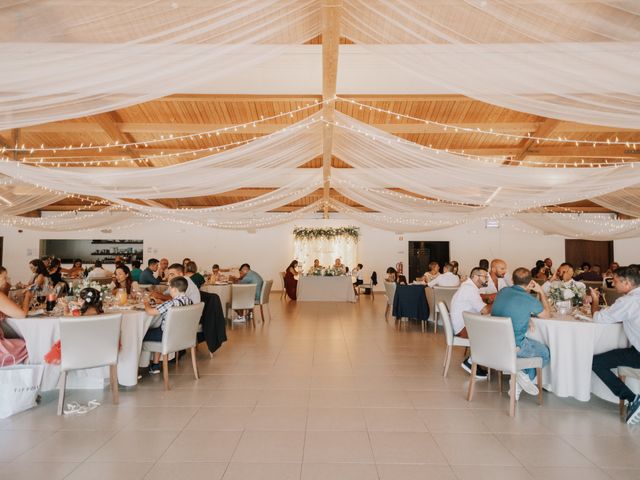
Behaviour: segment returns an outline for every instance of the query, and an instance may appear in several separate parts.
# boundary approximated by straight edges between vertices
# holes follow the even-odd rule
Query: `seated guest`
[[[451,269],[452,273],[460,277],[461,276],[459,270],[459,264],[457,261],[453,260],[450,262],[453,268]]]
[[[132,268],[130,273],[132,281],[137,282],[139,282],[139,279],[142,272],[141,268],[140,270],[141,262],[138,260],[133,260],[132,263]]]
[[[224,276],[222,275],[221,270],[218,264],[213,264],[211,273],[206,283],[209,285],[213,285],[217,282],[223,281],[224,280]]]
[[[471,271],[468,279],[463,282],[453,296],[451,302],[451,307],[450,318],[454,335],[464,338],[468,338],[468,336],[462,313],[467,312],[478,313],[484,315],[491,313],[491,306],[484,303],[480,295],[480,288],[486,287],[489,276],[486,270],[476,267]],[[476,379],[487,379],[487,370],[479,365],[476,371]],[[469,373],[471,373],[471,358],[467,357],[460,366]]]
[[[167,258],[162,258],[159,262],[158,269],[155,274],[156,278],[161,282],[167,282],[167,270],[169,266],[169,262]]]
[[[609,288],[613,288],[613,279],[614,273],[617,268],[619,268],[619,264],[616,262],[612,262],[609,267],[607,271],[603,274],[603,278],[605,286]]]
[[[201,299],[200,291],[191,278],[185,275],[184,269],[182,265],[178,263],[174,263],[167,268],[167,277],[169,281],[174,278],[183,276],[187,284],[185,295],[190,298],[193,304],[200,303]],[[171,293],[168,287],[163,294],[155,290],[150,292],[150,295],[157,300],[162,301],[168,301],[171,297]]]
[[[284,284],[286,293],[291,300],[297,300],[297,285],[298,281],[296,277],[297,277],[298,273],[297,269],[298,265],[298,260],[293,260],[290,264],[285,271],[284,280]]]
[[[311,274],[318,274],[323,268],[323,267],[320,263],[319,259],[315,259],[313,265],[310,269],[308,273]]]
[[[578,269],[575,270],[575,276],[577,277],[587,272],[591,269],[591,266],[589,262],[583,262]]]
[[[490,265],[488,259],[481,259],[478,264],[479,268],[489,271]]]
[[[197,264],[191,260],[187,265],[185,276],[191,279],[198,289],[205,283],[205,279],[197,270]]]
[[[332,269],[341,275],[344,275],[346,272],[345,266],[342,263],[340,258],[336,258],[334,263],[332,267]]]
[[[396,269],[392,267],[388,267],[386,271],[386,275],[385,280],[386,282],[390,282],[397,283],[398,277]]]
[[[627,401],[627,410],[626,423],[631,424],[636,424],[640,422],[640,394],[634,394],[617,376],[612,370],[620,366],[625,366],[637,369],[640,368],[640,268],[635,266],[620,267],[615,270],[613,278],[613,283],[616,290],[624,295],[616,300],[610,308],[601,311],[599,306],[600,294],[598,290],[591,288],[590,293],[592,300],[591,305],[594,323],[621,323],[631,346],[627,348],[616,349],[603,353],[594,356],[592,366],[593,371],[618,398]]]
[[[446,263],[443,268],[443,273],[439,275],[428,283],[428,287],[458,287],[460,284],[460,278],[452,272],[453,268],[453,265],[449,263]]]
[[[49,268],[52,258],[52,257],[48,255],[44,255],[40,259],[47,269]]]
[[[25,340],[21,339],[5,338],[1,324],[5,317],[24,318],[29,310],[25,311],[12,301],[5,293],[0,291],[0,364],[7,366],[17,363],[23,363],[28,357]]]
[[[159,266],[159,262],[156,258],[152,258],[148,260],[148,265],[146,269],[141,272],[139,279],[139,283],[142,285],[158,285],[161,281],[153,274],[158,270]]]
[[[31,289],[37,288],[42,289],[46,287],[49,281],[49,273],[47,268],[45,264],[39,259],[34,259],[29,262],[29,267],[32,273],[31,279],[29,281],[27,287]]]
[[[574,271],[573,266],[569,263],[565,262],[560,265],[551,279],[543,284],[543,290],[545,294],[549,294],[551,287],[558,284],[562,284],[563,287],[568,288],[576,288],[586,292],[586,286],[581,282],[574,281]]]
[[[103,268],[103,264],[100,260],[96,260],[94,264],[94,268],[90,271],[87,277],[88,279],[105,278],[109,278],[113,276],[113,272]]]
[[[359,263],[358,263],[356,267],[352,271],[352,277],[356,278],[355,279],[353,283],[356,287],[363,284],[364,283],[363,278],[363,264]]]
[[[491,304],[495,298],[496,295],[499,291],[508,286],[505,277],[507,270],[507,265],[505,261],[500,259],[493,259],[490,264],[489,277],[486,288],[485,287],[480,290],[481,296],[486,303]]]
[[[61,268],[62,273],[67,274],[71,278],[79,278],[83,276],[84,272],[83,264],[81,259],[74,259],[71,269]]]
[[[234,283],[243,284],[255,284],[256,286],[255,301],[259,303],[261,291],[264,282],[261,276],[256,272],[252,271],[249,264],[245,263],[241,265],[239,270],[240,276],[239,278],[234,277],[230,277]],[[238,312],[240,319],[244,319],[245,315],[245,311],[240,311]]]
[[[553,269],[552,271],[553,261],[548,256],[546,259],[545,257],[544,263],[547,268],[547,273],[549,277],[553,275]]]
[[[111,285],[113,296],[117,293],[118,289],[125,289],[127,294],[127,295],[131,295],[133,289],[138,288],[135,286],[129,269],[125,264],[120,264],[115,271],[115,276],[114,281]]]
[[[8,276],[7,268],[0,266],[0,292],[4,293],[5,295],[9,295],[9,292],[11,288],[11,285]]]
[[[438,277],[440,274],[440,265],[435,261],[428,264],[429,270],[429,271],[425,272],[423,277],[423,281],[427,284]]]
[[[549,363],[550,353],[547,346],[526,336],[528,330],[533,329],[530,316],[537,316],[541,318],[549,318],[552,313],[546,296],[541,286],[532,279],[530,270],[521,267],[516,269],[512,274],[513,286],[504,288],[497,293],[492,309],[492,315],[511,318],[517,349],[517,357],[523,358],[536,357],[542,357],[543,367]],[[516,401],[523,390],[531,395],[539,395],[539,390],[534,381],[536,377],[536,371],[533,367],[516,373]],[[540,300],[533,297],[530,292],[538,293]]]
[[[185,270],[186,272],[186,267],[187,263],[191,261],[191,259],[187,257],[185,257],[182,262],[183,267]]]
[[[408,282],[405,275],[400,274],[397,278],[397,284],[400,285],[408,285]]]
[[[579,281],[593,281],[600,282],[603,280],[601,266],[594,264],[589,270],[582,273],[576,276],[575,279]]]
[[[169,290],[170,298],[159,305],[152,306],[145,299],[145,310],[148,315],[161,316],[154,323],[152,328],[149,329],[145,335],[144,341],[148,341],[161,342],[165,325],[166,315],[171,308],[182,306],[190,305],[194,303],[186,293],[188,286],[188,281],[185,277],[179,276],[175,276],[169,280]],[[150,374],[158,374],[161,370],[159,362],[161,353],[154,352],[150,369]],[[182,267],[180,264],[175,264],[169,267],[169,275],[172,269],[170,268],[176,265]]]
[[[545,281],[549,279],[548,268],[545,264],[543,260],[537,260],[535,267],[531,269],[532,278],[535,280]]]
[[[58,258],[53,258],[50,263],[48,269],[50,281],[52,286],[54,286],[63,281],[62,278],[62,272],[61,263]]]

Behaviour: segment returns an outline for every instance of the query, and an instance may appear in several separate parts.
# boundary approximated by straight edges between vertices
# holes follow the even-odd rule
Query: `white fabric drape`
[[[204,85],[221,76],[278,55],[287,44],[300,44],[320,34],[320,3],[316,0],[233,0],[206,2],[174,2],[151,0],[134,0],[129,2],[103,2],[95,9],[86,4],[78,7],[66,2],[14,2],[0,6],[0,62],[4,67],[0,80],[0,130],[95,114],[150,100],[175,93],[188,93],[193,86]]]
[[[47,192],[41,189],[28,184],[23,184],[11,181],[7,184],[0,184],[0,215],[18,215],[45,207],[66,197],[63,194]]]
[[[431,86],[439,86],[443,93],[459,93],[496,105],[533,114],[577,122],[631,128],[640,128],[640,14],[635,3],[630,1],[592,2],[578,3],[565,1],[520,3],[496,1],[453,2],[445,6],[438,3],[430,5],[418,0],[345,0],[341,32],[357,43],[369,46],[379,54],[383,44],[388,59],[420,76]]]
[[[625,189],[591,199],[594,203],[610,209],[613,211],[634,217],[640,217],[640,190],[636,185],[636,188]]]
[[[612,215],[592,214],[550,213],[541,214],[529,213],[524,213],[514,216],[517,220],[534,227],[540,232],[546,234],[554,234],[563,236],[589,240],[608,240],[640,237],[640,220],[615,220]]]

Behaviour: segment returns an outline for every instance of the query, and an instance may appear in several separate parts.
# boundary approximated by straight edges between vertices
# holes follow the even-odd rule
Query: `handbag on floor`
[[[40,386],[44,370],[43,365],[21,365],[13,364],[7,367],[0,363],[0,419],[6,418],[12,415],[31,408],[36,405],[36,400]]]

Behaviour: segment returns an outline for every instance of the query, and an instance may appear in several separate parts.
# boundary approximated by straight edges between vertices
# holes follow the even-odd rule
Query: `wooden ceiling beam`
[[[340,18],[342,6],[342,0],[323,0],[321,14],[323,78],[322,97],[324,101],[333,99],[336,95],[340,37]],[[324,218],[328,218],[329,208],[331,169],[333,137],[333,123],[335,116],[335,102],[324,103],[323,111],[324,118],[329,122],[323,129],[323,210]]]
[[[536,143],[536,139],[532,138],[527,138],[521,140],[517,146],[518,150],[516,154],[511,157],[513,158],[502,163],[508,165],[512,164],[512,160],[518,161],[525,159],[531,147]],[[556,128],[559,122],[558,120],[546,118],[532,134],[532,137],[537,137],[541,138],[548,137],[551,132]],[[518,164],[514,162],[513,164]]]
[[[112,140],[121,144],[135,143],[135,139],[127,133],[122,131],[118,126],[118,123],[121,123],[121,119],[118,113],[114,111],[96,115],[93,118],[97,123]],[[131,158],[140,158],[141,155],[133,148],[126,146],[121,150],[128,156]]]
[[[314,94],[304,95],[295,94],[289,95],[251,95],[229,94],[225,95],[215,94],[176,94],[153,100],[153,102],[214,102],[218,103],[233,102],[284,102],[313,103],[322,99],[321,95]]]

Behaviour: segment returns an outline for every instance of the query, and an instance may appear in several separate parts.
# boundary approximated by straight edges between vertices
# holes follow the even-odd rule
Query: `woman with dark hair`
[[[386,276],[385,281],[390,282],[397,283],[398,277],[398,275],[396,269],[392,267],[388,267],[386,271]]]
[[[58,283],[63,281],[62,278],[62,271],[60,259],[56,258],[53,258],[48,269],[49,276],[51,285],[55,287]]]
[[[128,295],[130,295],[132,291],[132,287],[133,281],[131,277],[131,273],[129,269],[126,265],[122,264],[116,268],[115,273],[115,278],[113,283],[112,294],[116,296],[118,289],[125,289]]]
[[[284,279],[285,289],[288,296],[293,300],[297,300],[297,288],[298,280],[295,278],[298,274],[297,268],[298,264],[298,260],[293,260],[287,268],[285,272]]]
[[[44,287],[47,282],[49,277],[49,273],[44,263],[39,259],[34,259],[29,262],[29,267],[32,273],[32,276],[28,284],[28,287],[36,287],[40,288]]]
[[[79,310],[69,311],[69,305],[65,303],[64,308],[65,315],[67,316],[71,315],[76,316],[99,315],[104,313],[101,299],[99,291],[93,288],[84,288],[80,293],[80,298],[82,302]],[[44,357],[45,362],[51,364],[60,364],[61,358],[61,342],[57,341],[52,347],[51,349]]]
[[[534,280],[542,280],[546,281],[548,278],[548,268],[545,264],[543,260],[537,260],[535,267],[531,269],[531,275]]]
[[[76,259],[73,261],[73,265],[70,269],[60,268],[61,272],[66,274],[72,278],[79,278],[83,276],[84,272],[83,263],[81,259]]]
[[[205,279],[198,271],[196,263],[192,261],[188,261],[186,266],[185,275],[191,279],[198,289],[205,283]]]

